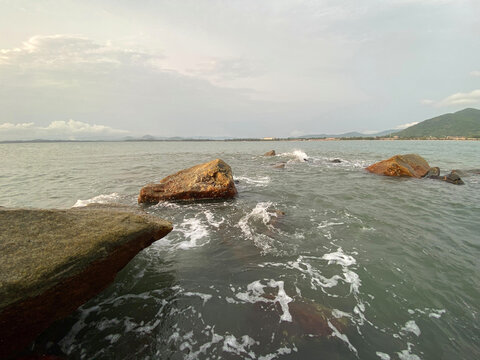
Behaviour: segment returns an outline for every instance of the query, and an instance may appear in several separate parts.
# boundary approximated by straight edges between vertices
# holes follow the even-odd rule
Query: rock
[[[453,170],[447,175],[441,176],[440,173],[440,169],[437,167],[433,167],[435,168],[431,168],[425,176],[425,178],[434,179],[445,181],[453,184],[460,185],[464,185],[463,181],[460,177],[457,171],[458,170]]]
[[[281,162],[279,163],[275,163],[277,164],[273,165],[273,168],[280,169],[284,169],[286,165],[286,163],[285,162]]]
[[[288,324],[291,329],[292,334],[295,334],[295,330],[299,332],[300,335],[313,335],[321,337],[328,337],[332,335],[333,330],[329,325],[329,321],[340,333],[344,333],[347,329],[348,325],[348,319],[343,317],[338,318],[332,315],[332,310],[326,307],[316,303],[297,300],[293,302],[289,303],[289,310],[292,317],[292,323]]]
[[[433,167],[428,170],[428,171],[424,176],[424,177],[431,178],[438,177],[440,175],[440,171],[439,167]]]
[[[275,150],[272,150],[267,152],[263,155],[266,156],[275,156],[276,154]]]
[[[451,172],[451,173],[445,176],[443,176],[442,180],[443,180],[450,183],[458,185],[464,185],[464,183],[463,181],[458,174],[454,171]]]
[[[430,167],[426,160],[419,155],[415,154],[408,154],[404,155],[396,155],[390,158],[371,165],[367,169],[368,171],[379,175],[392,176],[402,176],[420,178],[426,175],[430,168]]]
[[[330,161],[332,162],[330,163],[339,163],[343,162],[339,159],[334,159]]]
[[[233,198],[237,193],[231,169],[223,160],[217,159],[210,162],[198,165],[178,172],[168,176],[163,179],[157,184],[148,184],[141,189],[138,199],[138,203],[158,203],[159,201],[176,200],[185,200],[189,201],[194,200],[224,199]]]
[[[171,223],[125,206],[100,205],[96,204],[85,207],[62,210],[8,209],[0,209],[0,358],[4,359],[12,356],[26,346],[53,322],[67,316],[88,300],[106,288],[114,279],[116,275],[138,252],[169,233],[172,229]]]

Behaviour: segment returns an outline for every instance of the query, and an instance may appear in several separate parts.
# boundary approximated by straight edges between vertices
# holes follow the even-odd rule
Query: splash
[[[80,200],[82,199],[77,200],[75,204],[71,207],[82,207],[95,203],[102,204],[115,203],[120,197],[121,196],[117,193],[114,193],[110,194],[102,194],[86,200]]]

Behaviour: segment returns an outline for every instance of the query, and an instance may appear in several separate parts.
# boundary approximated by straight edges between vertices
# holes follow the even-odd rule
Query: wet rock
[[[464,183],[463,181],[458,174],[454,171],[451,172],[451,173],[445,176],[444,176],[442,180],[446,181],[446,182],[458,185],[464,185]]]
[[[341,333],[344,333],[347,329],[348,319],[343,317],[337,318],[332,314],[332,310],[319,304],[311,302],[297,301],[299,300],[289,303],[289,311],[292,316],[291,331],[294,335],[297,332],[302,335],[313,335],[321,337],[327,337],[332,335],[333,330],[329,323]]]
[[[0,209],[0,359],[9,358],[27,345],[53,322],[67,316],[88,300],[106,288],[114,279],[116,275],[138,252],[169,233],[172,229],[171,223],[126,206],[96,205],[65,210]]]
[[[138,199],[138,203],[158,203],[159,201],[176,200],[184,200],[189,201],[194,200],[225,199],[232,198],[238,193],[234,182],[231,167],[219,158],[210,162],[202,164],[186,169],[180,171],[164,178],[157,184],[148,184],[141,189]]]
[[[334,159],[330,161],[332,162],[330,163],[339,163],[343,162],[339,159]]]
[[[440,171],[439,167],[433,167],[428,170],[428,172],[423,176],[427,178],[431,178],[438,177],[440,175]]]
[[[464,185],[464,183],[462,179],[461,179],[457,170],[452,170],[449,174],[441,176],[440,174],[440,170],[438,167],[434,167],[429,170],[429,171],[425,176],[425,178],[431,179],[435,179],[444,181],[457,185]]]
[[[430,168],[428,162],[418,154],[408,154],[404,155],[396,155],[388,159],[373,164],[366,168],[368,171],[379,175],[392,176],[400,176],[420,178],[426,175]]]
[[[275,156],[276,154],[275,150],[272,150],[267,152],[262,156]]]
[[[331,309],[317,303],[303,299],[296,299],[288,304],[289,312],[292,318],[291,322],[283,321],[280,326],[283,330],[284,335],[292,342],[296,339],[306,336],[329,337],[333,334],[333,330],[330,324],[341,333],[347,332],[348,326],[348,318],[342,317],[335,317]],[[277,302],[272,303],[264,302],[258,302],[259,308],[263,313],[268,306],[273,307],[278,313],[282,313],[281,305]],[[275,300],[275,294],[268,293],[261,296],[271,302]]]
[[[286,163],[285,162],[281,162],[279,163],[275,163],[277,164],[273,165],[273,168],[280,169],[284,169],[286,165]]]

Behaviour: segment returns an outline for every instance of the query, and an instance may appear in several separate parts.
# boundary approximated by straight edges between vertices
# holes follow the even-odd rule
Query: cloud
[[[402,130],[415,125],[419,123],[420,122],[410,122],[412,123],[408,123],[396,126],[394,129],[397,130]]]
[[[117,129],[107,126],[87,123],[70,119],[67,121],[53,121],[47,126],[36,126],[34,122],[17,124],[9,123],[0,124],[0,140],[27,140],[38,139],[61,140],[102,139],[117,138],[123,135],[129,134],[129,131]]]
[[[74,35],[57,34],[55,35],[36,35],[23,42],[21,47],[10,49],[0,49],[0,65],[16,65],[23,69],[40,68],[56,68],[64,66],[96,64],[103,64],[111,66],[128,63],[132,64],[141,63],[145,64],[149,63],[154,64],[156,60],[161,59],[163,56],[153,55],[145,52],[132,49],[124,49],[115,47],[109,43],[97,43],[85,37]]]
[[[480,88],[467,93],[461,93],[461,92],[453,94],[439,101],[425,100],[422,101],[423,104],[430,105],[437,107],[463,106],[468,106],[473,105],[480,104]]]
[[[480,77],[480,70],[477,70],[470,72],[470,75],[476,77]]]

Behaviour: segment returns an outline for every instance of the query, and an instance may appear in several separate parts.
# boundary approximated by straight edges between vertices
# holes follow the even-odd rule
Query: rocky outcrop
[[[464,185],[463,181],[455,170],[451,171],[449,174],[441,176],[439,168],[431,168],[434,169],[438,169],[438,171],[435,170],[434,172],[429,171],[429,172],[426,176],[427,178],[441,180],[452,184],[459,185]]]
[[[263,155],[266,156],[275,156],[276,154],[275,150],[272,150],[267,152]]]
[[[395,176],[400,176],[420,178],[438,179],[446,182],[458,185],[464,185],[463,181],[455,170],[448,174],[443,176],[440,175],[440,169],[437,167],[430,167],[426,160],[419,155],[415,154],[408,154],[406,155],[396,155],[389,159],[381,161],[367,167],[367,170],[378,175]]]
[[[26,346],[53,322],[70,314],[89,299],[105,289],[114,279],[116,275],[138,252],[169,233],[172,229],[171,223],[124,206],[91,205],[87,207],[64,210],[0,209],[0,359],[8,358]]]
[[[176,200],[200,200],[223,199],[233,198],[237,193],[233,178],[231,167],[219,158],[210,162],[198,165],[178,172],[163,179],[157,184],[148,184],[141,189],[138,199],[138,203],[158,203],[159,201]]]
[[[427,174],[430,168],[430,167],[427,161],[419,155],[415,154],[408,154],[404,155],[395,155],[389,159],[378,162],[367,167],[368,171],[379,175],[392,176],[397,176],[421,178]]]

